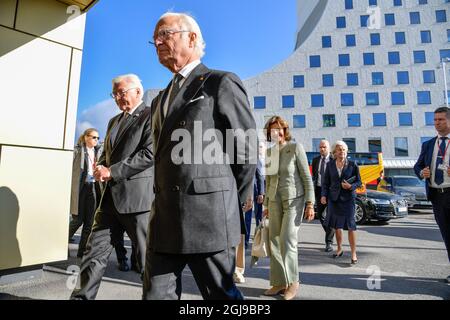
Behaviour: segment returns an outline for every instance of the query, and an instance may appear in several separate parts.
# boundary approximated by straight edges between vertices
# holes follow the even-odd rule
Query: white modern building
[[[274,68],[244,82],[247,89],[258,127],[262,128],[271,115],[280,115],[289,122],[294,137],[304,145],[307,151],[317,151],[318,142],[323,138],[333,141],[343,140],[348,143],[350,150],[361,152],[383,152],[386,168],[411,168],[420,153],[421,142],[435,135],[433,123],[433,112],[437,107],[446,105],[444,90],[444,70],[450,84],[449,63],[445,69],[437,69],[443,59],[450,57],[450,0],[298,0],[298,34],[294,53]]]

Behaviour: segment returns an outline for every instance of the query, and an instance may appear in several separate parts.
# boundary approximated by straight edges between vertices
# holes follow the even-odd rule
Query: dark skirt
[[[355,211],[355,201],[353,198],[349,201],[332,201],[328,199],[327,215],[324,224],[329,227],[335,229],[356,230]]]

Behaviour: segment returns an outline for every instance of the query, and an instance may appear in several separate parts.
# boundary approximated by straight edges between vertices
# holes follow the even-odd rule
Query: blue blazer
[[[414,167],[415,174],[421,179],[423,179],[420,175],[421,170],[422,170],[427,167],[427,166],[431,168],[431,166],[433,154],[435,143],[436,145],[437,136],[432,139],[427,141],[422,144],[421,152],[417,161]],[[426,191],[428,200],[430,200],[429,189],[430,179],[426,179]]]
[[[321,194],[329,199],[333,201],[348,201],[356,197],[356,189],[361,186],[361,179],[358,166],[352,161],[348,161],[348,163],[343,169],[341,177],[339,177],[338,171],[336,166],[336,162],[333,158],[328,164],[322,178],[322,185]],[[355,179],[351,184],[353,188],[346,190],[341,187],[341,182],[344,180]]]

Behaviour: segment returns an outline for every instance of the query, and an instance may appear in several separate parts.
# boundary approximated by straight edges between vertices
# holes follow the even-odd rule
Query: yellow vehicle
[[[383,176],[384,171],[382,153],[370,152],[353,152],[348,154],[348,159],[355,162],[359,167],[362,183],[363,186],[356,191],[358,192],[365,192],[367,187],[371,189],[376,189],[378,183]],[[320,154],[317,152],[307,152],[307,156],[311,171],[312,159]]]

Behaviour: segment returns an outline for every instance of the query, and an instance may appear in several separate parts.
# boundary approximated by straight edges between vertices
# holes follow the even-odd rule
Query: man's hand
[[[348,190],[352,188],[352,185],[347,182],[348,181],[343,180],[343,182],[341,184],[342,188],[346,190]]]
[[[251,210],[253,206],[253,202],[252,198],[248,198],[246,202],[243,207],[243,211],[246,212],[250,210],[250,208]]]
[[[264,200],[264,195],[258,195],[257,198],[257,204],[262,204]]]
[[[321,203],[322,205],[326,205],[327,203],[327,198],[324,196],[322,196],[321,199]]]
[[[429,167],[428,166],[422,170],[422,177],[428,179],[431,177],[431,172]]]
[[[450,166],[448,167],[447,168],[447,173],[450,178]]]
[[[100,165],[96,167],[94,171],[94,177],[96,181],[104,182],[112,179],[110,169],[101,165]]]

